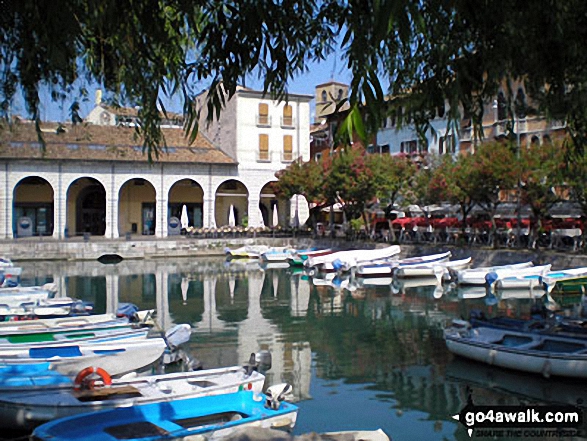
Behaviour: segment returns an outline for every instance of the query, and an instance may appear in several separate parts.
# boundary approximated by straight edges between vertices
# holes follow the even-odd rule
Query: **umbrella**
[[[234,227],[236,223],[235,220],[235,216],[234,207],[231,203],[229,210],[229,215],[228,222],[230,227]]]
[[[189,281],[187,277],[182,277],[181,283],[181,287],[183,303],[184,305],[187,304],[187,297],[189,286]]]
[[[278,225],[279,221],[277,208],[277,204],[275,204],[273,208],[273,226],[275,227]]]
[[[182,206],[181,219],[180,217],[181,227],[183,229],[187,229],[189,226],[189,221],[187,209],[187,207],[185,204]]]

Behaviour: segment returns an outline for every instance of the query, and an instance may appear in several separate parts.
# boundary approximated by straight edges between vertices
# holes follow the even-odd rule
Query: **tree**
[[[146,152],[156,154],[165,141],[159,131],[161,94],[179,93],[183,101],[187,130],[195,140],[199,110],[193,106],[199,89],[208,88],[209,115],[215,116],[250,73],[264,78],[264,89],[277,98],[285,98],[289,79],[307,69],[309,61],[323,59],[340,43],[339,56],[353,74],[349,99],[352,108],[364,102],[370,110],[365,119],[369,127],[376,127],[389,112],[395,112],[401,125],[413,121],[422,134],[439,107],[448,103],[447,115],[453,124],[467,114],[479,130],[485,106],[504,83],[520,80],[539,110],[552,118],[566,121],[575,151],[581,153],[587,144],[587,54],[582,44],[587,38],[587,3],[580,0],[520,2],[488,0],[473,5],[467,1],[351,0],[346,2],[308,0],[286,1],[165,1],[138,2],[127,0],[55,0],[51,2],[6,0],[0,4],[0,110],[7,116],[14,95],[21,87],[31,116],[38,120],[39,85],[49,85],[56,100],[72,93],[78,82],[96,82],[112,93],[118,102],[140,106],[138,132],[143,136]],[[508,104],[508,118],[513,119],[516,106]],[[353,121],[354,131],[363,132],[360,121]],[[513,104],[516,94],[509,93],[507,99]],[[385,94],[395,97],[385,102]]]
[[[310,219],[313,227],[315,230],[317,213],[325,206],[325,198],[324,189],[325,185],[324,172],[324,163],[315,161],[303,162],[298,160],[293,162],[285,169],[278,171],[275,175],[278,181],[273,183],[273,189],[280,198],[290,199],[296,195],[301,195],[305,197],[308,202],[315,204],[310,210]]]
[[[562,199],[557,190],[564,184],[564,152],[560,145],[548,142],[543,145],[533,144],[526,148],[522,148],[520,153],[521,165],[521,191],[522,203],[528,205],[532,212],[534,226],[540,231],[542,227],[542,223],[554,205]]]

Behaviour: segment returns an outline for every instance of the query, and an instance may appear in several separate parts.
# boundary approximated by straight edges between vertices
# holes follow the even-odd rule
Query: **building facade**
[[[0,166],[2,170],[0,197],[0,238],[35,236],[51,236],[57,239],[85,235],[115,238],[127,235],[153,235],[160,238],[180,234],[182,213],[187,212],[188,225],[193,228],[214,228],[230,224],[253,227],[278,225],[289,226],[296,219],[303,221],[307,206],[305,200],[281,201],[270,189],[276,172],[298,157],[309,159],[309,103],[312,96],[292,95],[288,103],[265,99],[261,93],[243,89],[227,103],[227,109],[215,126],[203,126],[194,143],[190,144],[183,133],[181,115],[169,115],[161,126],[167,146],[153,163],[149,163],[135,130],[137,110],[107,107],[97,96],[96,105],[82,125],[42,123],[43,143],[39,142],[34,123],[21,120],[0,130]]]

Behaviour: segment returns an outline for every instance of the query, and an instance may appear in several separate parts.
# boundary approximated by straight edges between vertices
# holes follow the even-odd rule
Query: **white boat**
[[[414,275],[415,277],[417,272],[422,272],[422,276],[430,275],[428,269],[424,270],[423,266],[448,261],[452,252],[448,251],[443,253],[399,259],[382,263],[376,263],[359,265],[355,271],[355,275],[359,277],[385,277],[391,275],[396,276],[399,270],[415,267],[420,268],[415,270]],[[403,270],[398,277],[405,277]]]
[[[226,248],[225,253],[228,259],[244,258],[247,259],[259,259],[264,252],[269,251],[270,247],[263,245],[249,245],[233,249]]]
[[[295,250],[289,247],[273,247],[262,253],[261,253],[260,257],[264,262],[271,263],[287,263],[288,259],[292,256]]]
[[[519,269],[532,267],[533,263],[530,261],[521,263],[505,265],[482,267],[468,269],[458,270],[453,273],[454,275],[455,282],[460,285],[485,285],[486,283],[485,276],[490,272],[502,269]]]
[[[88,314],[92,311],[93,306],[83,301],[66,297],[49,299],[33,302],[23,303],[17,306],[11,306],[0,303],[0,316],[10,320],[15,319],[22,319],[53,318],[73,316]]]
[[[51,421],[36,428],[32,434],[35,440],[115,441],[122,439],[129,440],[173,440],[182,439],[221,440],[234,433],[238,429],[248,425],[261,428],[278,428],[291,431],[296,423],[298,407],[283,401],[285,392],[273,392],[270,387],[266,395],[250,391],[242,391],[234,393],[182,399],[137,405],[76,415]]]
[[[542,374],[546,377],[557,376],[580,378],[587,378],[587,340],[528,332],[524,332],[486,327],[478,327],[472,328],[469,323],[461,320],[454,320],[452,326],[443,331],[448,350],[456,355],[497,366],[532,373]]]
[[[312,269],[316,271],[328,272],[339,271],[348,271],[352,268],[379,259],[386,259],[399,254],[401,250],[399,245],[394,245],[383,248],[341,251],[329,254],[308,258],[304,263],[304,267]]]
[[[49,363],[50,369],[56,371],[65,376],[75,377],[83,368],[90,366],[99,366],[111,375],[121,375],[147,366],[159,359],[167,346],[163,338],[131,339],[93,344],[72,343],[67,345],[32,347],[27,350],[14,349],[11,351],[1,350],[0,365],[17,369],[26,370],[28,366]]]
[[[400,278],[427,277],[435,277],[441,280],[445,274],[452,270],[456,271],[468,268],[473,258],[469,257],[467,258],[453,261],[447,260],[443,260],[427,262],[420,264],[399,266],[394,273],[394,276]]]
[[[13,306],[19,306],[25,303],[35,303],[50,299],[56,294],[57,290],[56,284],[49,283],[42,286],[33,286],[27,287],[19,286],[7,288],[0,288],[0,305]]]
[[[77,414],[158,402],[167,402],[180,399],[231,393],[246,390],[258,393],[262,392],[265,376],[256,371],[238,366],[230,367],[189,372],[181,372],[119,379],[101,378],[96,383],[84,382],[92,388],[73,387],[69,384],[62,384],[40,390],[16,389],[12,391],[5,391],[0,394],[0,428],[30,430],[44,422]]]
[[[542,276],[541,281],[547,292],[551,292],[557,284],[574,283],[583,283],[587,284],[587,267],[579,267],[581,268],[565,269],[557,271],[552,271]]]
[[[125,324],[129,324],[128,318],[117,317],[115,314],[98,314],[94,315],[89,315],[59,318],[41,319],[22,321],[12,321],[0,322],[0,336],[5,336],[13,334],[22,334],[64,331],[81,330],[108,327],[117,327]]]
[[[495,283],[499,282],[499,288],[502,289],[523,287],[523,283],[527,281],[529,287],[532,282],[532,279],[523,280],[524,277],[533,276],[541,276],[546,274],[551,268],[551,263],[546,265],[533,266],[525,268],[498,268],[487,273],[485,277],[487,285],[491,287]]]

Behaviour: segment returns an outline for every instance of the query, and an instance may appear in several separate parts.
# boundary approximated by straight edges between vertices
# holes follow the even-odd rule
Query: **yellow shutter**
[[[259,137],[259,160],[261,160],[265,161],[269,160],[269,142],[268,135],[266,134],[260,134]]]
[[[293,124],[292,110],[292,106],[290,105],[285,105],[283,109],[283,125],[286,126],[292,126]]]
[[[258,123],[261,124],[265,125],[269,123],[269,116],[268,104],[264,103],[260,103],[258,111],[259,111],[258,119]]]
[[[283,160],[288,161],[294,160],[293,159],[293,149],[292,136],[290,135],[284,135],[283,142]]]

